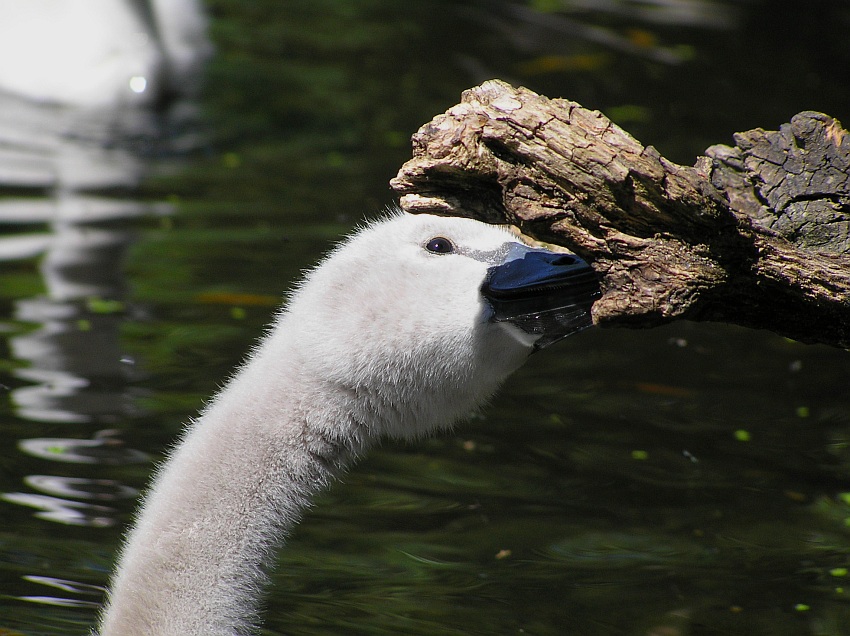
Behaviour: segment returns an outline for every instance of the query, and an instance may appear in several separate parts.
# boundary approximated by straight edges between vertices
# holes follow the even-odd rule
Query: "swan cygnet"
[[[536,349],[590,325],[589,309],[600,290],[592,269],[578,257],[527,246],[506,229],[467,219],[400,213],[366,226],[340,245],[299,284],[265,336],[231,380],[186,429],[181,440],[158,471],[120,556],[98,632],[102,636],[229,636],[254,633],[266,567],[312,497],[380,437],[416,438],[450,426],[492,395],[500,383]]]

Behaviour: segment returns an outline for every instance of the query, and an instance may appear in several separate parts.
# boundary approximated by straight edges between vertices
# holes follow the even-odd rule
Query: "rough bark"
[[[712,145],[693,167],[677,165],[640,143],[600,113],[563,99],[550,99],[496,80],[464,92],[461,102],[422,127],[413,137],[413,156],[391,182],[407,211],[469,216],[492,222],[510,222],[532,237],[569,248],[591,262],[602,280],[603,296],[593,307],[594,321],[599,325],[652,327],[676,319],[711,320],[767,329],[797,340],[850,348],[850,137],[836,120],[816,112],[800,113],[777,131],[754,130],[734,136],[735,146]]]

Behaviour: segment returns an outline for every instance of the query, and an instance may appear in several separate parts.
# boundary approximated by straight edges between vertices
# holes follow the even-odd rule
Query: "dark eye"
[[[453,252],[454,248],[453,244],[449,239],[442,237],[436,237],[429,240],[425,246],[428,251],[438,254],[445,254]]]

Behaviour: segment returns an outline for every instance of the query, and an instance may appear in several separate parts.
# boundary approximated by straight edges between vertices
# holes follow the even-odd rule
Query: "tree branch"
[[[778,131],[755,130],[735,135],[735,146],[711,146],[692,168],[667,161],[652,147],[640,143],[600,113],[563,99],[550,99],[496,80],[464,92],[461,103],[426,124],[413,137],[413,156],[391,182],[407,211],[476,217],[489,222],[513,223],[530,236],[569,248],[591,262],[602,280],[603,296],[593,307],[594,321],[599,325],[652,327],[676,319],[711,320],[767,329],[797,340],[850,348],[850,138],[835,119],[815,112],[800,113]]]

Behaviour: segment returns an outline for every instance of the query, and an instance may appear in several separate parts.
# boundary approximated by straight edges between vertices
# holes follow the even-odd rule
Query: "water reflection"
[[[38,438],[20,440],[19,445],[21,450],[32,456],[53,461],[84,464],[101,464],[122,465],[132,463],[144,462],[149,459],[148,455],[140,451],[124,447],[123,443],[115,437],[120,431],[99,431],[93,439]]]
[[[94,609],[99,606],[99,599],[103,593],[102,587],[79,582],[51,577],[32,575],[26,575],[21,578],[25,581],[57,589],[67,593],[91,597],[95,600],[64,598],[42,595],[30,595],[16,597],[20,600],[45,605],[65,607],[82,607]]]
[[[121,515],[110,503],[135,497],[137,491],[117,480],[100,478],[90,470],[99,465],[123,466],[149,461],[149,455],[127,446],[111,426],[145,415],[132,386],[141,377],[134,358],[122,349],[120,325],[145,313],[127,303],[123,261],[137,236],[130,219],[170,214],[170,207],[128,197],[161,158],[171,160],[198,144],[196,99],[201,67],[211,52],[199,0],[0,0],[0,59],[15,62],[0,65],[0,262],[11,271],[38,271],[39,289],[7,294],[8,367],[9,401],[14,416],[0,423],[7,449],[18,449],[21,465],[38,465],[0,495],[8,517],[21,523],[18,536],[39,536],[43,522],[93,529],[116,526]],[[34,603],[66,607],[94,607],[102,590],[69,580],[49,577],[32,570],[22,580],[67,593],[69,598],[10,590],[5,596]],[[51,546],[37,542],[3,549],[0,562],[17,563],[27,551],[52,550]],[[54,573],[56,560],[37,554],[32,561]],[[24,518],[14,510],[29,511]]]
[[[37,509],[33,516],[39,519],[69,525],[96,527],[109,527],[116,523],[114,518],[115,510],[109,507],[71,500],[29,493],[0,493],[0,499],[7,502]]]
[[[529,76],[561,72],[598,70],[612,61],[605,52],[590,53],[585,49],[588,44],[607,51],[670,65],[680,64],[693,58],[694,52],[690,47],[664,44],[652,28],[670,26],[710,30],[731,30],[740,22],[740,12],[735,6],[711,0],[668,0],[642,3],[619,0],[564,0],[553,2],[540,1],[529,3],[485,0],[457,5],[453,10],[477,27],[497,34],[501,42],[522,55],[539,55],[517,65],[517,69]],[[480,57],[460,56],[458,63],[472,73],[477,82],[497,76]],[[610,25],[611,20],[633,24],[632,28],[622,29]]]
[[[133,498],[138,494],[137,490],[110,479],[91,479],[67,477],[61,477],[49,475],[31,475],[24,478],[26,484],[36,490],[52,495],[85,499],[91,499],[100,501]]]

